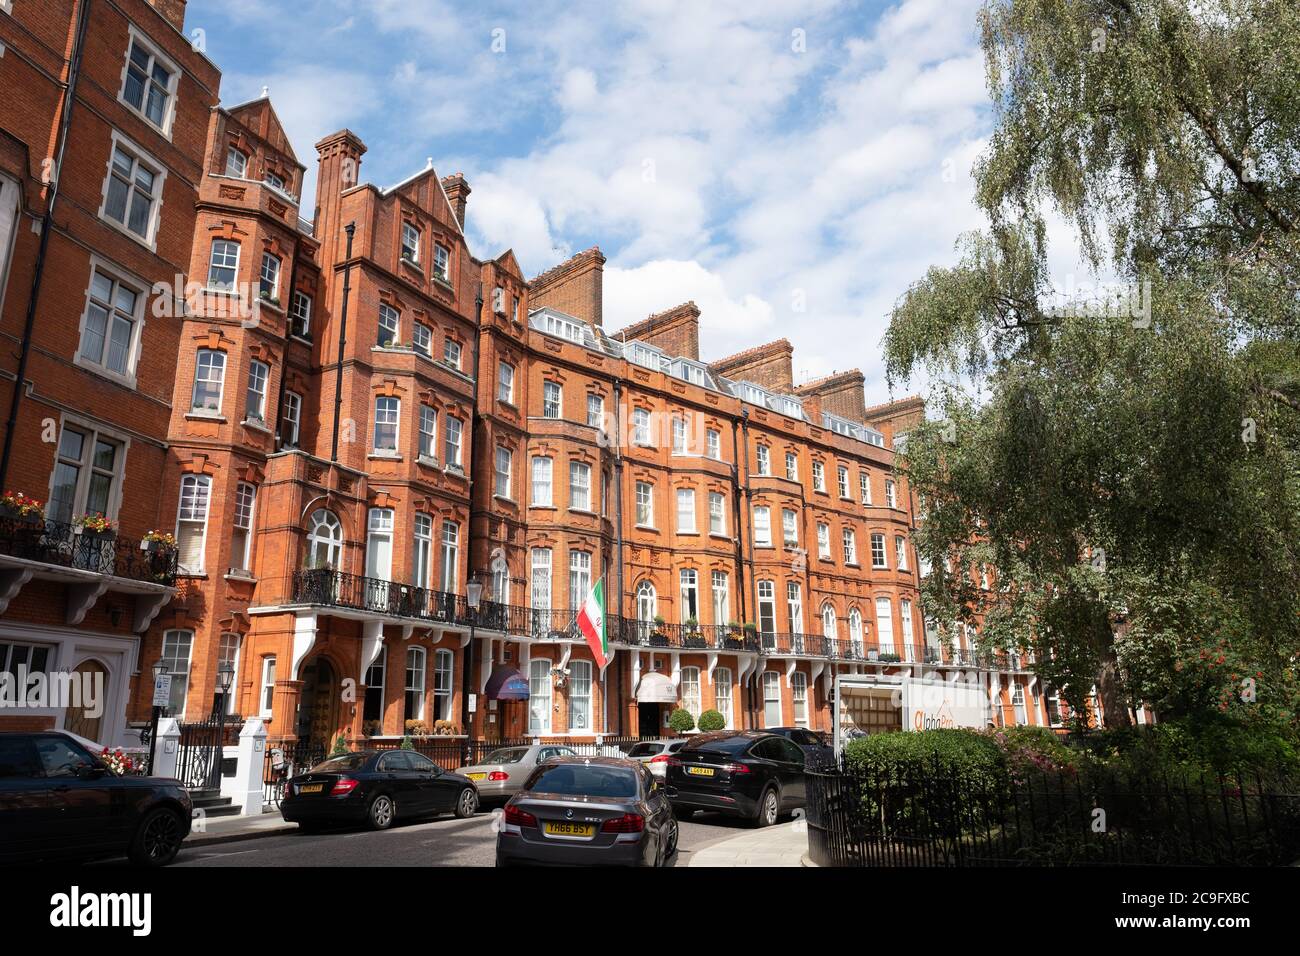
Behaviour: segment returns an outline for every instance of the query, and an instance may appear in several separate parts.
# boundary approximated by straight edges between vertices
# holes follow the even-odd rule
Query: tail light
[[[653,764],[664,763],[671,764],[674,759],[665,754],[664,754],[653,757],[649,762]]]
[[[343,777],[339,779],[334,783],[330,793],[331,796],[340,796],[349,794],[358,786],[359,781],[352,778]]]
[[[505,809],[504,814],[504,822],[507,824],[522,827],[537,827],[537,820],[534,815],[517,807],[508,805]]]
[[[680,767],[682,763],[681,759],[676,756],[670,756],[666,758],[668,766],[673,767]],[[661,758],[654,758],[657,760]]]
[[[619,817],[606,820],[601,827],[602,832],[611,833],[638,833],[644,831],[645,821],[642,816],[631,813],[627,813]]]
[[[748,774],[752,772],[750,768],[746,765],[738,763],[731,763],[722,768],[733,774]]]
[[[509,775],[507,772],[499,771],[494,771],[489,773],[488,778],[489,781],[503,781],[509,779]]]

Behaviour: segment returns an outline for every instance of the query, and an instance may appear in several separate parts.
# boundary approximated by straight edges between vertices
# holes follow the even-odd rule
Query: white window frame
[[[786,479],[792,481],[798,481],[798,457],[796,453],[792,452],[786,452]]]
[[[680,668],[681,706],[688,711],[697,722],[703,709],[703,700],[700,671],[698,666],[687,666]]]
[[[907,547],[907,541],[904,536],[898,535],[895,538],[895,547],[896,569],[902,571],[908,570]],[[984,579],[985,589],[987,589],[987,576],[985,575]]]
[[[460,527],[457,521],[445,518],[442,523],[440,539],[440,588],[444,593],[453,594],[457,593],[459,577]]]
[[[418,457],[425,462],[436,464],[437,460],[437,411],[431,406],[421,403],[418,423],[419,435]]]
[[[885,483],[886,497],[887,506],[894,509],[898,508],[897,501],[897,495],[896,482],[892,479],[886,479]]]
[[[859,478],[860,503],[869,506],[872,504],[870,478],[869,472],[863,471],[859,471]]]
[[[263,656],[261,671],[259,701],[259,712],[262,719],[267,720],[272,719],[276,669],[276,654]]]
[[[784,726],[784,715],[780,681],[780,672],[772,670],[762,672],[761,687],[763,706],[763,728]],[[770,709],[774,704],[776,713],[775,720],[770,715]]]
[[[544,658],[533,658],[529,663],[529,684],[528,731],[530,735],[550,735],[552,727],[553,694],[551,672],[551,660]]]
[[[444,419],[443,451],[444,455],[443,466],[450,468],[462,468],[462,445],[463,423],[459,418],[448,414]]]
[[[569,732],[581,734],[593,732],[593,669],[591,661],[573,660],[569,664],[570,672],[567,683],[568,691],[568,704]],[[585,719],[575,720],[575,715]]]
[[[513,453],[510,449],[498,444],[495,448],[494,461],[494,495],[512,501],[512,477]]]
[[[419,265],[422,234],[418,227],[409,222],[402,221],[401,248],[401,258],[408,263]]]
[[[885,536],[883,533],[873,532],[870,536],[870,540],[872,561],[871,565],[873,569],[888,569],[887,555],[885,541]]]
[[[200,474],[188,473],[181,476],[175,532],[175,537],[179,545],[182,540],[182,525],[198,525],[198,562],[197,566],[180,565],[183,573],[194,575],[203,575],[206,564],[206,541],[212,497],[212,476]],[[187,485],[192,485],[195,490],[191,496],[193,504],[187,507],[186,503],[187,495],[185,490]],[[206,489],[201,497],[201,513],[197,506],[200,501],[199,488]],[[182,554],[184,549],[178,549],[178,555]]]
[[[427,357],[432,358],[432,341],[433,335],[431,327],[419,322],[414,322],[412,328],[412,348]]]
[[[654,485],[649,482],[638,481],[635,485],[634,495],[635,511],[635,522],[638,527],[647,528],[654,528]]]
[[[772,547],[772,540],[770,506],[756,505],[753,510],[754,545],[760,547]]]
[[[256,507],[256,486],[248,482],[240,481],[236,485],[236,490],[232,523],[232,558],[236,563],[232,565],[231,571],[250,572],[253,540],[253,525]],[[238,536],[242,532],[242,548]]]
[[[831,558],[829,538],[829,524],[824,522],[817,522],[817,537],[818,555],[819,559],[824,559],[828,560]]]
[[[548,456],[533,456],[530,463],[530,507],[554,507],[554,459]]]
[[[837,465],[837,486],[840,498],[846,500],[850,500],[849,492],[848,471],[847,467],[842,465]]]
[[[78,343],[73,358],[74,364],[133,389],[136,385],[136,375],[146,321],[149,284],[107,263],[93,254],[90,258],[90,272],[79,327]],[[105,362],[101,363],[83,355],[92,302],[92,295],[96,273],[113,282],[112,295],[100,358],[106,359],[112,340],[112,328],[115,316],[122,314],[117,308],[116,297],[119,286],[125,287],[136,295],[135,311],[131,318],[131,336],[127,348],[125,373],[116,371]],[[4,279],[4,262],[0,259],[0,282]],[[0,303],[4,302],[3,287],[0,287]],[[0,247],[0,257],[6,251]]]
[[[720,431],[710,428],[706,430],[706,451],[707,457],[713,460],[721,460],[721,440]]]
[[[718,626],[723,626],[729,623],[730,615],[729,588],[729,576],[726,571],[712,570],[710,577],[713,618],[713,623]]]
[[[724,494],[717,492],[709,492],[709,507],[710,535],[726,536],[726,500]]]
[[[770,476],[770,447],[761,443],[756,446],[756,473],[761,476]]]
[[[281,444],[285,447],[298,448],[300,437],[302,402],[302,396],[298,393],[287,389],[284,393],[284,401],[282,411]],[[285,424],[291,426],[292,433],[291,437],[285,437],[283,428]]]
[[[847,565],[857,565],[856,538],[855,531],[851,528],[842,528],[843,561]]]
[[[789,675],[792,695],[793,726],[806,728],[809,726],[808,699],[808,675],[802,671],[796,670]]]
[[[587,424],[592,427],[604,429],[604,401],[603,396],[592,393],[588,393],[587,398]]]
[[[440,648],[434,651],[434,685],[433,690],[435,719],[449,720],[453,717],[451,707],[454,694],[455,680],[454,653],[450,649]]]
[[[378,311],[377,326],[377,348],[392,348],[400,343],[400,329],[401,325],[400,314],[396,309],[386,303],[380,303]],[[386,333],[389,341],[385,342]]]
[[[231,178],[246,179],[250,156],[235,146],[228,144],[226,159],[225,175]],[[237,161],[233,160],[235,156],[239,157]],[[232,168],[238,170],[232,174]]]
[[[156,44],[128,21],[128,38],[118,90],[118,101],[150,127],[170,141],[178,105],[181,68],[158,48]],[[141,105],[137,107],[126,98],[126,86],[131,64],[131,47],[138,44],[150,57],[150,66],[159,65],[169,73],[166,92],[167,100],[161,122],[156,122],[147,114],[148,89],[145,90]],[[146,84],[153,84],[152,68],[146,78]]]
[[[423,720],[426,708],[427,660],[425,649],[419,646],[410,646],[407,651],[404,667],[403,694],[403,723],[407,720]],[[416,713],[412,714],[409,707],[411,695],[415,695]]]
[[[448,337],[444,339],[444,353],[443,360],[445,364],[459,371],[462,366],[462,348],[461,343],[452,338]]]
[[[551,420],[560,420],[563,415],[563,390],[561,384],[547,379],[543,384],[542,396],[543,400],[542,407],[542,417]]]
[[[826,492],[824,469],[824,464],[819,461],[813,461],[812,465],[813,485],[814,491],[821,492]]]
[[[733,729],[733,708],[732,673],[729,667],[719,666],[714,669],[712,677],[712,684],[714,692],[714,707],[723,717],[725,721],[725,729]]]
[[[569,509],[574,510],[588,512],[592,511],[591,490],[591,465],[578,461],[570,461],[569,498]]]
[[[295,290],[291,298],[290,308],[291,334],[296,337],[304,339],[310,339],[311,329],[311,319],[314,303],[313,297],[300,290]]]
[[[271,371],[270,365],[263,361],[255,359],[249,361],[245,406],[245,420],[265,426]]]
[[[258,292],[259,300],[265,292],[268,300],[272,305],[280,303],[280,287],[282,268],[283,264],[281,259],[269,250],[264,250],[260,267]]]
[[[373,408],[372,446],[371,454],[377,457],[400,457],[401,399],[394,396],[376,395]],[[387,445],[380,445],[380,429],[381,425],[387,429],[391,425],[392,441],[391,448]]]
[[[503,361],[499,362],[497,400],[509,404],[514,404],[513,386],[514,380],[514,366]]]
[[[180,707],[178,712],[167,714],[179,720],[184,720],[193,665],[195,632],[191,629],[176,628],[164,630],[160,659],[167,663],[167,671],[172,679],[172,687],[167,710],[172,711],[171,701],[177,697],[179,690]],[[168,654],[169,642],[174,648],[183,634],[186,638],[183,670],[180,664],[180,655],[175,652]]]
[[[212,291],[233,294],[238,292],[239,270],[242,253],[242,244],[236,240],[218,237],[213,239],[209,249],[209,267],[205,289]],[[229,281],[214,281],[214,273],[218,271],[231,273]],[[218,265],[218,252],[220,248],[220,265]],[[233,261],[230,252],[233,247]]]
[[[799,543],[798,532],[798,516],[796,511],[792,509],[782,508],[782,538],[784,547],[797,548]]]
[[[109,147],[101,196],[101,202],[97,216],[104,223],[153,251],[157,252],[157,237],[168,170],[155,157],[116,130],[111,130]],[[134,161],[131,188],[133,194],[135,189],[134,164],[143,164],[155,175],[150,202],[150,214],[143,237],[130,229],[125,222],[120,222],[108,215],[109,186],[114,176],[114,157],[119,149],[131,155]],[[129,222],[131,204],[129,196],[126,217]]]
[[[192,386],[191,404],[189,414],[210,417],[220,417],[224,399],[224,381],[229,358],[225,350],[200,348],[196,351],[194,376]],[[200,381],[217,383],[216,409],[197,405]],[[204,368],[204,356],[210,357],[206,367],[210,373],[207,377],[200,377],[200,373]],[[216,356],[220,356],[220,362],[216,362]],[[219,375],[214,374],[219,371]]]
[[[413,518],[413,582],[417,588],[429,589],[432,578],[433,552],[433,523],[431,515],[418,511]]]
[[[678,488],[675,495],[676,502],[677,533],[697,533],[696,493],[694,488]]]

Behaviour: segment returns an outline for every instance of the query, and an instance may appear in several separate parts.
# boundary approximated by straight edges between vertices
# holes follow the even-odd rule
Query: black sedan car
[[[350,753],[330,758],[286,782],[280,809],[286,822],[297,822],[301,830],[312,831],[330,824],[365,824],[377,830],[390,828],[395,821],[446,813],[465,819],[477,811],[479,798],[473,781],[457,773],[447,771],[419,752],[399,749]]]
[[[550,759],[531,774],[521,791],[506,804],[497,837],[496,866],[524,864],[619,866],[665,866],[678,848],[678,826],[662,784],[640,761],[613,757],[563,757]]]
[[[697,810],[711,810],[748,819],[757,826],[773,825],[781,814],[804,806],[806,798],[805,777],[806,754],[797,744],[783,736],[763,731],[701,733],[688,741],[668,762],[667,793],[675,812],[680,816],[689,816]]]
[[[130,775],[118,776],[71,736],[56,732],[34,733],[0,733],[0,864],[46,860],[92,859],[126,854],[136,865],[163,866],[173,861],[190,830],[193,804],[178,780]]]

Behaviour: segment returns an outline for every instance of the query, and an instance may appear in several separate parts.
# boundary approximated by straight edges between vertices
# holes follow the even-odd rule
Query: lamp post
[[[159,720],[163,709],[154,698],[151,710],[149,757],[149,773],[152,774],[155,766],[154,761]],[[166,663],[160,659],[152,667],[152,674],[154,678],[154,692],[156,695],[157,679],[166,674],[168,669]]]
[[[216,728],[216,745],[212,755],[206,786],[211,789],[220,789],[222,756],[224,752],[224,729],[228,695],[234,680],[234,669],[230,661],[225,661],[219,666],[217,674],[217,702],[215,718]]]
[[[472,658],[477,620],[482,596],[483,586],[477,575],[472,574],[466,584],[466,594],[469,611],[470,631],[469,642],[466,648],[463,666],[462,719],[463,730],[467,738],[470,734],[469,692],[472,685]]]

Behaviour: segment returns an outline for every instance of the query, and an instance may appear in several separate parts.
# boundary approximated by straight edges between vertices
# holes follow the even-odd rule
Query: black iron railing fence
[[[483,600],[477,610],[470,607],[466,596],[322,568],[301,570],[279,583],[265,578],[261,583],[260,604],[293,603],[340,607],[426,622],[477,628],[540,640],[580,640],[576,610],[522,607]],[[634,647],[741,652],[818,657],[834,660],[885,664],[898,663],[923,663],[962,666],[992,666],[994,658],[965,649],[945,647],[917,647],[901,643],[878,643],[803,633],[765,633],[739,626],[646,621],[610,614],[605,618],[609,641]],[[1010,667],[1009,659],[997,658],[998,666]]]
[[[0,514],[0,553],[11,557],[173,587],[177,574],[177,553],[175,549],[141,550],[141,535],[129,535],[115,531],[96,532],[68,523],[35,517],[25,518]]]
[[[936,765],[910,769],[870,770],[844,765],[807,774],[807,812],[809,857],[823,866],[1193,865],[1276,865],[1293,863],[1300,854],[1300,788],[1295,780],[1280,780],[1253,773],[1193,777],[1092,771],[1086,773],[1030,769],[1007,778],[956,776]]]

